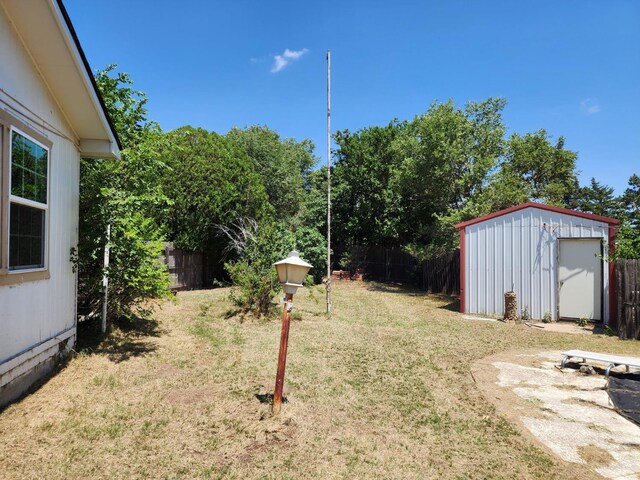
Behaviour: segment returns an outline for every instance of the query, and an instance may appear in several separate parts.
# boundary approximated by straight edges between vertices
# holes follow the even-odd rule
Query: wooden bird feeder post
[[[293,307],[293,295],[303,283],[307,273],[312,266],[300,259],[298,252],[292,250],[287,258],[274,264],[286,295],[283,316],[276,380],[273,399],[272,413],[275,417],[280,413],[282,401],[282,396],[286,363],[286,359],[291,315],[291,311]]]

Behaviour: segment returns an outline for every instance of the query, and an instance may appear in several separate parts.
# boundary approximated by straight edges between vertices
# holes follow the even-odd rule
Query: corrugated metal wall
[[[547,311],[551,314],[553,319],[557,319],[558,293],[557,278],[557,251],[559,238],[596,238],[608,239],[608,224],[531,207],[514,212],[465,227],[465,303],[467,312],[497,315],[502,315],[504,311],[504,293],[510,290],[517,292],[520,313],[526,306],[532,319],[541,319]],[[609,304],[608,291],[608,269],[603,265],[603,302],[604,320],[608,321]]]

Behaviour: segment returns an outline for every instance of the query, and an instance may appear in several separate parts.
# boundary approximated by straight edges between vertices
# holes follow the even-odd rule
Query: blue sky
[[[408,119],[426,111],[432,101],[452,98],[457,104],[499,95],[509,100],[503,116],[510,132],[526,133],[545,128],[554,138],[565,135],[567,148],[577,151],[581,183],[587,183],[592,176],[622,192],[631,173],[640,174],[640,0],[471,1],[273,1],[65,0],[65,4],[93,70],[115,63],[132,77],[137,89],[147,92],[149,116],[167,130],[188,124],[224,133],[234,126],[267,125],[285,137],[310,138],[315,142],[317,155],[326,163],[326,49],[332,51],[332,131],[387,124],[392,118]]]

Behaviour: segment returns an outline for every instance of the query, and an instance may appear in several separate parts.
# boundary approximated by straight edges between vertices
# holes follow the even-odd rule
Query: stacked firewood
[[[505,292],[505,301],[504,322],[514,322],[518,321],[517,302],[517,298],[516,293],[512,291]]]

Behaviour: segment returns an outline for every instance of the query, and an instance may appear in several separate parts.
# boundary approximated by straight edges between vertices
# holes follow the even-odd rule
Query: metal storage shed
[[[618,220],[610,218],[532,202],[523,204],[455,225],[460,233],[460,312],[499,315],[504,314],[504,293],[513,290],[517,293],[519,314],[526,308],[531,318],[540,319],[548,312],[553,319],[587,317],[608,324],[615,319],[614,264],[606,262],[609,251],[614,245]]]

